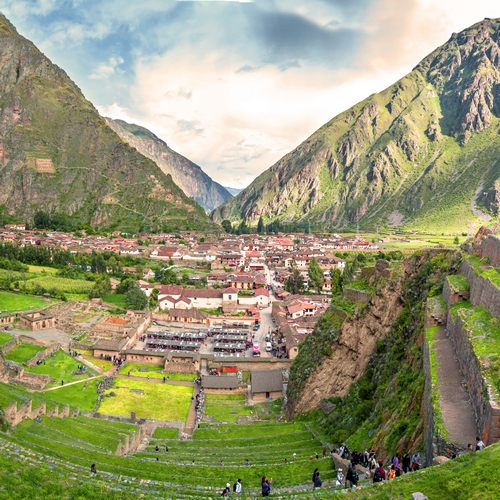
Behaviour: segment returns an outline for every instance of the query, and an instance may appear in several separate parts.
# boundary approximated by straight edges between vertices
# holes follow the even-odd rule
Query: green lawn
[[[127,307],[125,303],[126,294],[107,294],[103,296],[103,301],[107,303],[112,304],[118,307],[125,308]]]
[[[193,393],[193,388],[188,386],[176,386],[154,382],[139,381],[122,378],[116,378],[114,387],[106,391],[106,395],[113,391],[117,396],[103,398],[99,411],[104,414],[123,416],[130,416],[131,411],[135,411],[138,418],[147,418],[171,421],[186,421]]]
[[[90,362],[104,371],[107,371],[113,367],[114,363],[111,361],[94,357],[90,355],[84,355],[83,357]]]
[[[46,348],[27,343],[22,343],[18,344],[14,349],[10,351],[4,356],[6,359],[20,363],[24,363],[31,359],[39,352],[44,350]]]
[[[43,393],[44,398],[60,405],[68,404],[73,407],[78,407],[82,410],[90,412],[93,412],[95,408],[97,399],[97,387],[102,378],[102,377],[86,381],[82,381],[72,385],[61,386],[57,388]]]
[[[2,332],[0,332],[0,345],[3,345],[13,339],[14,338],[10,335],[6,333]]]
[[[0,291],[0,311],[5,312],[10,312],[23,311],[35,309],[39,309],[47,307],[45,300],[39,297],[30,295],[18,294],[12,292]]]
[[[238,405],[236,404],[233,405],[225,404],[218,405],[214,404],[207,404],[205,410],[205,416],[212,416],[214,421],[218,421],[230,423],[236,423],[240,416],[254,416],[253,406],[246,406],[243,404]]]
[[[66,383],[84,379],[96,375],[96,372],[85,365],[85,374],[79,375],[73,375],[74,372],[78,371],[78,367],[81,363],[76,359],[60,349],[55,354],[55,356],[50,357],[43,363],[30,368],[26,368],[27,372],[39,374],[45,374],[50,376],[52,380],[48,387],[58,385],[59,385],[63,379]]]
[[[46,266],[43,266],[29,265],[29,272],[32,273],[37,273],[54,275],[56,274],[58,270],[54,268]]]
[[[164,372],[162,365],[132,363],[128,362],[120,368],[118,373],[121,375],[127,375],[130,370],[130,376],[155,379],[162,379],[166,376],[168,380],[185,381],[191,381],[198,376],[194,373],[172,373]],[[138,371],[143,370],[147,369],[147,371]]]

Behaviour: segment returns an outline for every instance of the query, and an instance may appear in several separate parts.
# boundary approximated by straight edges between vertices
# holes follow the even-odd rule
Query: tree
[[[148,299],[145,293],[136,285],[131,288],[127,293],[125,299],[125,303],[128,308],[135,310],[143,310],[148,303]]]
[[[258,222],[257,228],[257,232],[258,234],[262,234],[264,231],[264,224],[262,216],[260,216]]]
[[[304,284],[303,278],[300,273],[298,269],[294,269],[292,273],[289,277],[285,283],[285,290],[293,294],[298,294],[302,292]]]
[[[222,221],[221,225],[226,233],[232,233],[232,224],[228,219]]]
[[[316,258],[311,258],[308,270],[308,273],[310,280],[311,285],[316,289],[319,294],[325,282],[323,271],[319,265]]]
[[[330,270],[331,284],[331,288],[332,294],[337,294],[342,292],[343,288],[343,275],[340,269],[335,269],[331,268]]]
[[[454,239],[454,244],[457,245],[459,244],[459,239],[457,235]]]
[[[50,215],[49,213],[42,210],[39,210],[35,213],[34,218],[34,227],[38,229],[46,229],[50,226],[51,222]]]

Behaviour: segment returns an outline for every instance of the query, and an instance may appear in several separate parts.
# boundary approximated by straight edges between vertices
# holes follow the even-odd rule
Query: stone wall
[[[54,353],[58,351],[61,347],[59,343],[57,343],[50,346],[46,349],[37,353],[35,356],[26,362],[27,367],[32,367],[36,365],[38,361],[42,361],[46,359]]]
[[[468,392],[472,405],[476,419],[477,427],[484,441],[487,445],[500,440],[500,407],[493,402],[491,396],[490,389],[482,376],[480,363],[474,352],[473,346],[469,339],[468,332],[463,326],[459,312],[454,319],[450,311],[448,314],[447,331],[454,343],[458,361],[462,372],[465,378]]]
[[[470,301],[472,305],[485,307],[490,312],[492,316],[500,317],[500,290],[489,280],[477,275],[473,266],[464,260],[460,267],[460,273],[466,277],[470,285]]]
[[[0,353],[3,355],[14,349],[19,342],[18,338],[17,337],[13,339],[0,346]]]
[[[469,292],[459,291],[461,292],[452,291],[452,287],[450,286],[449,277],[447,276],[444,281],[442,293],[446,302],[449,306],[463,300],[469,300],[470,296]]]
[[[484,237],[479,245],[474,245],[473,251],[481,256],[489,258],[491,265],[496,266],[500,265],[500,239],[496,236],[490,234],[485,239]]]
[[[70,409],[69,405],[65,405],[60,413],[59,408],[57,405],[47,412],[46,402],[42,402],[40,405],[33,409],[32,406],[32,401],[31,399],[22,404],[18,409],[18,405],[17,401],[10,404],[4,409],[5,419],[10,425],[14,427],[27,418],[32,420],[40,416],[45,415],[49,417],[66,418],[70,417]],[[71,416],[77,416],[80,410],[76,408],[71,412]]]
[[[137,451],[143,440],[145,436],[145,434],[142,427],[138,427],[138,431],[131,434],[132,435],[124,434],[120,434],[121,440],[118,445],[115,454],[119,456],[125,456],[129,454]]]
[[[422,403],[423,407],[424,417],[424,466],[426,467],[431,465],[434,457],[434,431],[435,427],[434,422],[435,417],[433,404],[432,401],[432,382],[430,358],[430,347],[425,333],[424,331],[423,354],[423,365],[425,385],[424,388],[424,395]]]
[[[347,288],[344,288],[343,292],[343,296],[349,299],[354,302],[361,302],[365,303],[369,302],[371,298],[369,294],[365,292],[359,290]]]

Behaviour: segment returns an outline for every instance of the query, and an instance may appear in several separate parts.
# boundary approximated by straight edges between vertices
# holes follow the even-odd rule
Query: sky
[[[0,0],[0,9],[24,36],[34,42],[54,63],[63,68],[102,115],[146,126],[171,147],[199,165],[216,181],[226,186],[242,188],[337,114],[375,92],[381,91],[409,72],[427,54],[448,40],[451,35],[487,17],[500,17],[500,0],[256,0],[252,1],[196,0]]]

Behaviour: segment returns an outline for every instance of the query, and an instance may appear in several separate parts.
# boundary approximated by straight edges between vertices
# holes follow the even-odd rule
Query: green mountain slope
[[[184,195],[181,189],[150,160],[144,157],[118,137],[109,127],[90,102],[86,100],[78,88],[61,69],[54,65],[30,42],[21,36],[4,16],[0,16],[0,204],[19,220],[31,222],[37,210],[68,214],[76,224],[88,223],[98,227],[131,229],[129,230],[201,228],[211,225],[200,206]]]
[[[106,117],[107,124],[123,139],[145,156],[153,160],[162,170],[166,174],[171,175],[175,183],[183,190],[185,194],[193,199],[207,210],[212,210],[232,197],[231,193],[225,188],[213,180],[197,165],[178,153],[169,148],[167,144],[146,128],[120,120],[114,120]]]
[[[453,34],[449,41],[429,55],[411,72],[386,90],[371,96],[334,118],[260,176],[247,188],[213,212],[212,219],[244,220],[254,225],[261,215],[265,222],[278,219],[284,222],[309,221],[319,229],[333,229],[359,226],[363,228],[394,226],[423,230],[462,231],[470,224],[497,216],[500,197],[500,149],[499,130],[500,102],[500,20],[487,19],[457,34]]]

